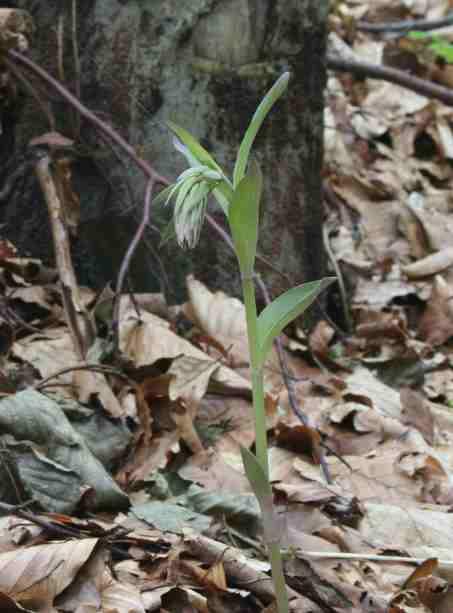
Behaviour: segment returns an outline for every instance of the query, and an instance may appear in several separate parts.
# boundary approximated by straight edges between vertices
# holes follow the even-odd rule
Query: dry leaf
[[[442,344],[453,335],[453,292],[451,288],[439,274],[434,279],[431,296],[424,312],[419,322],[419,331],[420,337],[432,346],[437,346]]]
[[[38,610],[51,610],[55,597],[66,589],[72,582],[80,570],[90,557],[97,543],[97,539],[82,539],[60,543],[40,545],[6,553],[0,554],[0,590],[13,597],[19,602]]]

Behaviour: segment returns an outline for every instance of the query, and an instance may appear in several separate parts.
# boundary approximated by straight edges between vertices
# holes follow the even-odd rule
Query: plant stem
[[[250,360],[255,428],[255,437],[256,457],[266,476],[267,481],[269,481],[269,468],[267,442],[266,417],[265,411],[263,370],[258,358],[258,324],[254,282],[252,273],[242,274],[242,286],[246,315]],[[289,613],[289,604],[283,568],[282,558],[279,543],[267,543],[277,605],[278,613]]]
[[[253,396],[253,402],[255,429],[255,436],[256,456],[268,480],[269,480],[269,471],[267,445],[266,418],[264,404],[264,388],[262,368],[258,364],[257,348],[258,344],[257,314],[254,281],[251,274],[247,274],[242,276],[242,285],[246,314],[251,373]]]
[[[269,560],[271,565],[277,608],[279,613],[289,613],[289,605],[287,589],[283,569],[283,562],[279,543],[274,543],[268,545]]]

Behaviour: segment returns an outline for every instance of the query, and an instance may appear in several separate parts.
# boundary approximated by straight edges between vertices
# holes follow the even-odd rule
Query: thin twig
[[[448,26],[453,25],[453,12],[449,12],[445,17],[431,20],[425,19],[404,20],[396,22],[389,22],[373,23],[362,20],[358,20],[355,25],[357,29],[363,31],[371,33],[390,32],[404,33],[411,30],[418,31],[429,31]]]
[[[81,100],[81,68],[80,63],[77,30],[77,0],[72,0],[72,47],[75,78],[75,92],[77,99]],[[80,135],[80,115],[76,112],[75,123],[76,121],[75,130],[74,138],[78,139]]]
[[[439,100],[449,106],[453,106],[453,92],[451,89],[408,74],[400,70],[370,63],[339,58],[327,55],[326,62],[329,69],[342,72],[349,72],[362,77],[387,81],[403,87],[426,97]]]
[[[57,27],[57,56],[58,76],[61,82],[65,82],[64,61],[64,14],[62,10],[58,16]]]
[[[25,67],[38,76],[49,86],[54,90],[68,103],[79,112],[81,116],[95,126],[106,136],[118,145],[135,163],[143,172],[148,179],[152,179],[157,184],[168,185],[169,181],[155,171],[149,163],[138,155],[133,147],[113,128],[107,123],[102,120],[92,112],[70,92],[68,89],[32,60],[19,52],[12,49],[5,52],[4,57],[9,57],[17,63]]]
[[[302,557],[307,557],[321,559],[334,559],[356,561],[369,561],[389,563],[401,563],[422,564],[427,558],[415,558],[399,556],[392,556],[369,554],[341,553],[339,552],[321,552],[298,550],[298,554]],[[440,567],[453,567],[453,560],[445,560],[439,559],[438,563]]]
[[[144,233],[149,222],[151,201],[154,184],[154,178],[150,177],[147,184],[146,189],[143,210],[143,216],[140,224],[128,248],[125,256],[121,264],[120,270],[118,275],[113,308],[113,318],[112,322],[114,351],[115,355],[119,349],[119,324],[121,296],[124,282],[133,256],[137,247],[142,239]]]
[[[89,370],[99,372],[108,375],[113,375],[126,380],[129,381],[130,379],[120,371],[112,367],[94,363],[84,363],[62,368],[43,379],[32,388],[36,390],[40,390],[51,380],[69,372],[84,370]]]
[[[343,275],[340,267],[330,246],[329,231],[325,222],[323,225],[323,238],[324,248],[333,267],[336,275],[339,287],[344,316],[348,333],[351,334],[353,329],[352,319],[351,317]]]
[[[18,506],[12,505],[2,502],[0,502],[0,513],[4,513],[10,515],[15,515],[41,527],[51,533],[67,537],[75,537],[80,538],[80,532],[76,530],[56,524],[50,523],[29,512],[25,511],[21,508],[23,505]]]

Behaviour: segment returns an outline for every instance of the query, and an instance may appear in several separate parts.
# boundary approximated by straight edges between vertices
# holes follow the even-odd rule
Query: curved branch
[[[59,81],[55,79],[46,71],[33,61],[20,52],[11,49],[6,52],[6,56],[28,69],[36,75],[49,86],[53,89],[88,121],[95,126],[107,137],[121,147],[144,173],[147,178],[157,183],[164,185],[168,185],[168,180],[156,172],[149,163],[138,155],[133,147],[115,130],[91,111],[62,85]]]
[[[117,280],[114,302],[112,328],[113,328],[114,346],[115,353],[119,348],[119,328],[120,306],[120,302],[124,281],[132,259],[135,252],[139,244],[143,237],[146,227],[149,223],[151,202],[154,185],[154,180],[150,177],[146,187],[144,203],[142,220],[128,248],[121,265]]]
[[[448,26],[453,25],[453,11],[442,18],[432,20],[422,19],[407,20],[395,22],[372,23],[367,21],[359,20],[356,23],[356,28],[359,30],[371,33],[391,32],[402,33],[412,30],[421,31],[429,31]]]
[[[327,55],[326,63],[328,68],[336,71],[345,72],[350,72],[358,76],[387,81],[399,85],[429,98],[433,98],[438,100],[449,106],[453,106],[453,90],[448,88],[408,74],[400,70],[374,64],[346,59],[336,58],[330,55]]]

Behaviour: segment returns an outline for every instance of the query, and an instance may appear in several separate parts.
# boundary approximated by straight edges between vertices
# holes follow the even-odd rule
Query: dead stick
[[[113,322],[112,322],[114,342],[114,352],[116,353],[119,348],[119,328],[120,306],[120,299],[125,278],[133,256],[142,238],[150,219],[150,210],[154,180],[153,178],[149,178],[146,188],[142,220],[129,246],[125,256],[122,262],[118,276],[113,309]]]
[[[261,600],[266,603],[274,602],[275,598],[272,580],[271,577],[262,572],[258,571],[254,568],[252,563],[248,561],[241,550],[200,535],[186,537],[184,540],[191,554],[195,557],[204,561],[209,564],[213,564],[217,561],[221,560],[227,576],[240,588],[245,589],[253,593]],[[298,593],[287,586],[288,595],[290,599],[299,597]]]
[[[396,69],[364,62],[338,58],[327,55],[326,63],[328,68],[340,72],[349,72],[361,77],[387,81],[406,88],[426,97],[436,99],[449,106],[453,106],[453,92],[451,89],[438,85],[427,80],[416,77]]]
[[[35,171],[38,179],[47,205],[52,231],[56,262],[58,269],[65,313],[68,326],[70,330],[75,350],[80,360],[84,360],[87,351],[94,339],[95,335],[93,326],[82,304],[70,253],[69,238],[64,217],[64,212],[50,168],[51,160],[49,155],[45,154],[40,158],[35,167]]]
[[[430,20],[426,19],[403,20],[396,22],[382,22],[373,23],[362,20],[358,20],[355,27],[359,30],[371,33],[391,32],[402,33],[412,30],[417,31],[429,31],[448,26],[453,25],[453,12],[452,12],[442,18]]]

